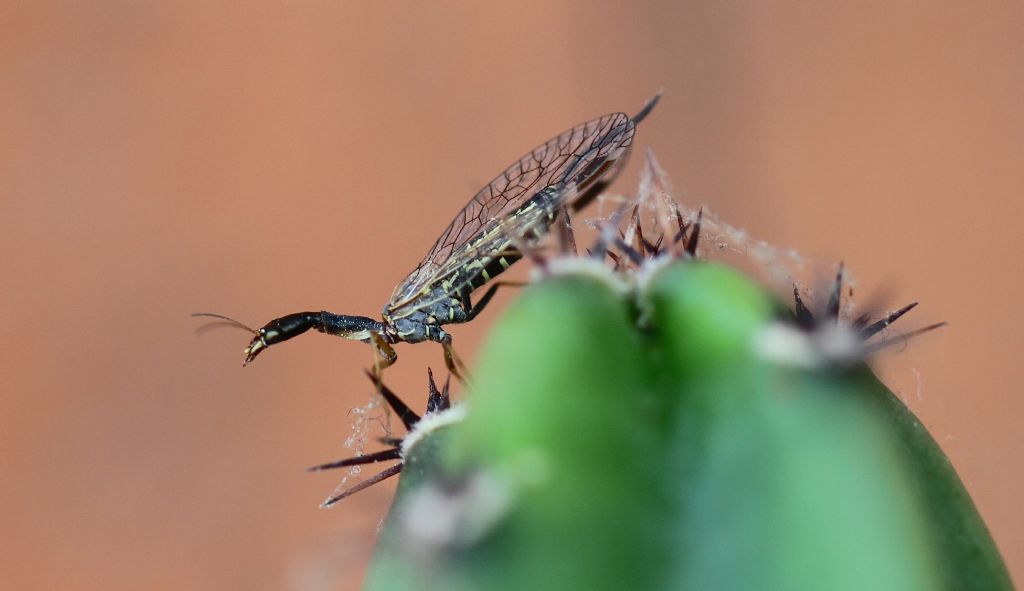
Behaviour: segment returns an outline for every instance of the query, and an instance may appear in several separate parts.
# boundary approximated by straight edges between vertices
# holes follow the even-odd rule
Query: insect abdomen
[[[510,249],[507,254],[498,257],[492,260],[478,272],[475,276],[471,277],[468,286],[470,292],[483,286],[506,270],[513,264],[522,258],[522,255],[517,251]]]

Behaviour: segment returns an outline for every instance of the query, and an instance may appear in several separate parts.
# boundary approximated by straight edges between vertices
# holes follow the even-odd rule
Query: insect
[[[391,365],[398,358],[392,344],[432,341],[442,344],[448,369],[456,371],[451,335],[442,328],[444,324],[471,322],[491,300],[501,283],[495,283],[474,303],[469,297],[523,257],[523,249],[532,246],[547,232],[563,207],[580,205],[615,176],[629,153],[637,124],[649,114],[660,98],[660,94],[647,102],[639,113],[631,117],[623,113],[609,114],[573,127],[526,153],[476,194],[456,216],[414,270],[400,282],[383,309],[381,321],[362,316],[340,315],[325,311],[292,313],[270,321],[257,331],[245,350],[244,366],[255,359],[264,349],[312,330],[374,345],[381,368]]]

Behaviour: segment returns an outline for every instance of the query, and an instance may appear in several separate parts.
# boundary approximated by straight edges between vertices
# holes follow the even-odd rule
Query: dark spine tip
[[[380,377],[368,370],[364,370],[366,374],[374,384],[390,406],[402,422],[407,431],[412,429],[415,424],[422,418],[407,405],[392,391],[388,387],[384,385]]]
[[[449,409],[451,405],[450,396],[449,392],[451,379],[451,373],[447,377],[442,390],[439,392],[431,370],[428,366],[428,385],[429,393],[427,407],[427,413],[438,412]]]
[[[664,239],[664,235],[660,235],[657,240],[653,243],[643,238],[643,242],[646,249],[652,256],[658,256],[661,251],[661,247]]]
[[[672,207],[674,213],[674,217],[678,228],[677,234],[673,237],[672,242],[674,244],[678,244],[685,237],[688,225],[683,219],[682,213],[677,203],[673,202]]]
[[[826,320],[830,320],[834,322],[838,322],[839,317],[841,294],[844,270],[844,264],[840,262],[836,276],[830,292],[829,298],[824,315]]]
[[[800,296],[798,287],[794,284],[793,291],[796,323],[802,328],[807,329],[813,329],[815,323],[813,315]]]
[[[429,414],[441,410],[442,396],[437,387],[433,376],[432,369],[428,367],[428,394],[427,409],[426,413]]]
[[[586,251],[589,257],[599,261],[603,260],[608,251],[606,246],[604,240],[599,238],[594,247],[586,249]]]
[[[615,243],[621,252],[627,256],[633,264],[638,266],[644,261],[644,256],[634,248],[627,244],[620,238],[616,238]]]
[[[645,258],[655,255],[653,248],[649,248],[650,242],[644,237],[641,225],[638,225],[635,239],[636,245],[636,250]]]
[[[870,355],[899,343],[906,343],[910,340],[928,332],[947,326],[947,322],[943,321],[914,330],[902,335],[898,335],[870,345],[866,346],[864,350],[865,356]]]
[[[687,241],[684,249],[686,253],[692,257],[696,257],[701,228],[703,207],[698,212],[697,219],[693,225],[692,230]]]
[[[327,508],[344,499],[350,496],[401,472],[404,465],[400,463],[385,470],[368,479],[361,482],[347,489],[341,493],[328,499],[321,504],[321,508]]]
[[[400,457],[400,449],[396,448],[359,456],[313,466],[306,469],[307,472],[313,472],[339,468],[373,463],[397,459]]]
[[[918,302],[913,302],[889,314],[861,330],[861,336],[862,340],[866,340],[884,329],[918,305]]]
[[[448,410],[451,406],[450,388],[451,378],[450,373],[447,377],[441,393],[441,403],[440,410]]]
[[[871,319],[871,315],[869,312],[865,312],[852,321],[851,328],[858,332],[861,332],[867,326]]]
[[[639,203],[633,208],[627,230],[632,230],[634,233],[634,245],[630,245],[643,257],[646,257],[645,247],[643,243],[643,237],[642,226],[640,220]],[[626,239],[624,233],[622,236],[623,240]]]

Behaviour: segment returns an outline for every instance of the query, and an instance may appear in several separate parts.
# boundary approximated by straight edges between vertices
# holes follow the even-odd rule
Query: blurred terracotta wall
[[[365,404],[370,390],[359,369],[371,359],[365,346],[315,336],[299,339],[241,369],[245,333],[219,330],[197,339],[190,311],[223,311],[255,324],[303,308],[372,315],[473,191],[526,149],[567,126],[609,111],[635,109],[660,86],[666,97],[639,134],[638,144],[653,147],[690,204],[703,203],[753,235],[825,260],[843,258],[860,279],[860,289],[923,302],[913,321],[949,320],[951,325],[890,359],[885,373],[948,449],[1019,580],[1024,579],[1020,365],[1023,299],[1020,248],[1024,17],[1020,3],[857,4],[675,3],[195,3],[0,3],[0,327],[0,466],[3,470],[0,587],[11,589],[322,589],[357,588],[390,493],[376,488],[325,512],[316,507],[337,482],[335,475],[306,475],[302,467],[345,455],[351,408]],[[394,388],[421,403],[424,365],[441,363],[435,347],[400,347],[402,362],[388,374]],[[499,310],[453,332],[466,356]],[[619,186],[635,182],[635,161]]]

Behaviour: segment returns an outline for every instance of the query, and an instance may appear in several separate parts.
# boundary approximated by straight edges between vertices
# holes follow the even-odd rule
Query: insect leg
[[[450,342],[442,343],[444,354],[445,364],[451,375],[455,376],[457,380],[465,386],[467,382],[469,374],[464,364],[457,355],[452,347]]]
[[[558,218],[556,221],[556,227],[558,231],[560,248],[562,255],[575,256],[578,254],[571,218],[568,208],[563,205],[559,210]]]
[[[381,334],[371,331],[370,334],[370,341],[373,346],[374,352],[374,369],[373,374],[379,377],[383,369],[392,365],[397,359],[397,354],[393,347],[387,342]],[[379,388],[381,384],[379,379],[373,381]]]
[[[516,287],[521,287],[527,284],[526,282],[504,281],[498,281],[491,285],[481,298],[474,304],[467,305],[467,311],[466,322],[473,320],[486,306],[494,296],[498,288],[503,286]],[[467,304],[469,303],[467,298]]]

